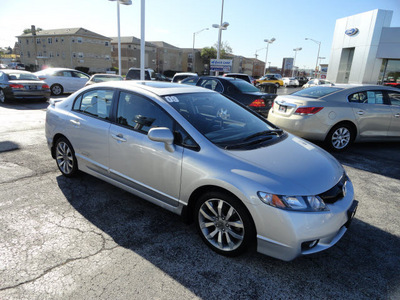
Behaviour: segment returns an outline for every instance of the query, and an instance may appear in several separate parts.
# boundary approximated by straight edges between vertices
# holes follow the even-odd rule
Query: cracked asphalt
[[[216,254],[203,244],[193,225],[185,225],[179,217],[113,186],[85,174],[73,179],[62,177],[49,153],[44,136],[44,121],[47,102],[0,104],[0,299],[386,299],[400,299],[400,143],[355,144],[348,152],[334,155],[344,166],[353,182],[359,206],[356,216],[349,230],[339,243],[324,253],[299,258],[291,262],[283,262],[251,251],[237,258],[227,258]]]

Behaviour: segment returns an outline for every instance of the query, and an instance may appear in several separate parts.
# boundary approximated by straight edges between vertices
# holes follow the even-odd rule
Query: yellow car
[[[279,87],[284,85],[282,78],[283,77],[279,74],[267,74],[265,75],[259,79],[256,80],[256,85],[264,83],[274,83],[279,89]]]

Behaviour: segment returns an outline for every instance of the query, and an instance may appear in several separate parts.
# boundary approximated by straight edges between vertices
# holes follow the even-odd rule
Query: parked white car
[[[294,87],[298,87],[299,85],[299,81],[294,77],[283,77],[282,79],[285,87],[293,86]]]
[[[306,88],[314,86],[325,85],[332,85],[333,83],[327,80],[321,79],[312,79],[307,82],[307,83],[302,86],[303,89]]]
[[[73,69],[61,68],[49,68],[33,73],[38,76],[40,80],[45,81],[50,87],[51,93],[56,96],[60,95],[64,93],[72,93],[84,87],[86,83],[90,77],[88,74]]]

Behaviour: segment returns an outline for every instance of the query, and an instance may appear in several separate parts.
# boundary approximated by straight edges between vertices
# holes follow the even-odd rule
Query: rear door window
[[[111,108],[114,91],[110,90],[98,89],[94,89],[96,90],[91,90],[83,94],[76,99],[73,108],[73,110],[95,117],[106,120],[110,119]]]

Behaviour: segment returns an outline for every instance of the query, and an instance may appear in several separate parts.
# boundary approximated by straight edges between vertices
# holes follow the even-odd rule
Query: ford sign
[[[359,32],[358,28],[350,28],[352,29],[347,29],[345,32],[346,35],[351,36],[352,36],[358,33]]]

